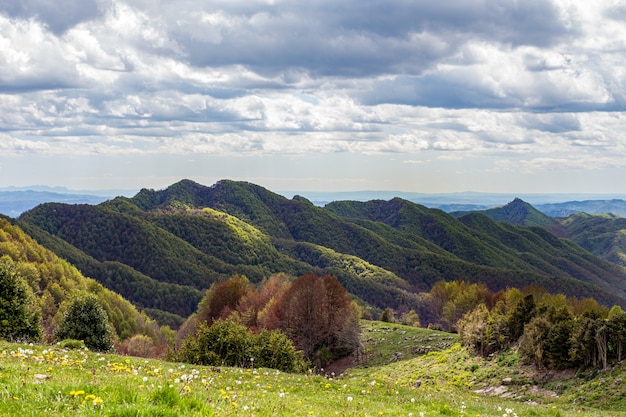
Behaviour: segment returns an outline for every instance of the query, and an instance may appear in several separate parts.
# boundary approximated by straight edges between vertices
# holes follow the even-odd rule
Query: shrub
[[[271,331],[265,330],[254,338],[253,348],[255,361],[254,364],[260,367],[264,367],[276,369],[286,372],[302,372],[306,370],[307,365],[303,358],[302,352],[296,350],[293,344],[287,336],[280,331],[276,330]]]
[[[145,335],[134,335],[123,343],[120,350],[127,355],[140,357],[147,358],[154,358],[156,351],[155,345],[152,339]]]
[[[286,335],[277,330],[270,331],[266,330],[259,334],[252,333],[244,326],[232,320],[218,320],[209,327],[204,323],[200,324],[197,335],[186,338],[174,359],[200,365],[219,366],[236,366],[240,367],[253,366],[272,368],[287,372],[298,372],[306,370],[306,364],[302,357],[302,352],[296,350],[293,344]]]
[[[252,343],[251,336],[246,327],[232,320],[217,320],[209,328],[205,323],[201,323],[198,328],[197,335],[184,340],[180,350],[179,359],[186,362],[202,365],[244,366],[248,363],[252,353],[251,347]]]
[[[85,349],[86,347],[84,341],[80,340],[70,339],[66,339],[59,342],[58,343],[59,347],[65,349],[74,350]]]
[[[94,294],[83,295],[75,296],[63,310],[57,326],[54,331],[54,336],[55,340],[71,339],[82,340],[88,348],[92,350],[105,352],[111,350],[112,346],[112,338],[113,332],[111,327],[108,322],[107,315]]]

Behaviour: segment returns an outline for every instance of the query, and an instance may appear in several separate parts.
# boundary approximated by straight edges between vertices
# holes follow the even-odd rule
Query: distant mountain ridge
[[[616,194],[522,194],[518,195],[498,193],[463,192],[447,193],[424,193],[393,191],[364,191],[342,192],[284,191],[277,193],[283,196],[301,196],[316,205],[322,207],[331,202],[348,200],[353,201],[388,200],[398,197],[431,208],[437,208],[447,212],[465,212],[489,209],[502,206],[514,199],[519,198],[532,204],[534,208],[551,217],[564,217],[581,212],[592,214],[613,213],[626,218],[626,195]],[[24,212],[40,204],[48,202],[61,202],[71,204],[95,204],[119,196],[132,196],[138,193],[132,190],[74,190],[63,187],[30,186],[28,187],[10,187],[0,188],[0,213],[15,218]]]
[[[71,262],[87,275],[119,292],[134,303],[162,320],[181,320],[192,312],[207,287],[234,274],[244,274],[254,283],[280,272],[298,276],[307,273],[335,275],[355,298],[376,307],[410,308],[421,309],[419,291],[428,291],[435,282],[442,280],[461,280],[484,283],[493,290],[537,284],[551,291],[579,297],[592,296],[606,305],[618,304],[626,307],[626,269],[596,257],[571,241],[559,238],[537,226],[520,226],[494,221],[485,214],[471,213],[457,219],[441,210],[428,208],[400,198],[362,202],[341,200],[320,208],[300,195],[290,199],[252,183],[224,180],[209,187],[185,179],[162,190],[143,189],[132,198],[120,197],[95,205],[43,204],[21,215],[17,223],[40,243]],[[520,199],[509,213],[533,213]],[[427,320],[429,311],[419,311]]]
[[[519,199],[516,199],[502,207],[478,211],[494,220],[517,225],[536,226],[546,229],[558,236],[570,239],[598,257],[619,265],[626,266],[626,218],[620,217],[614,214],[591,214],[583,212],[577,212],[566,217],[553,218],[541,213],[529,204]],[[599,208],[615,208],[620,206],[622,202],[613,200],[607,205],[597,201],[589,202],[581,202],[583,205],[587,203]],[[465,212],[453,213],[458,217],[465,216]]]
[[[22,213],[33,208],[40,204],[48,202],[58,202],[70,204],[98,204],[111,198],[111,196],[102,196],[85,194],[65,193],[46,191],[20,190],[18,191],[0,191],[0,213],[10,217],[16,218]]]

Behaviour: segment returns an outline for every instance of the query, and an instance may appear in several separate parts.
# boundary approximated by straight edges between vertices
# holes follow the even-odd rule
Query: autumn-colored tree
[[[198,320],[205,321],[209,324],[218,319],[225,319],[229,317],[231,313],[237,310],[240,300],[246,296],[250,291],[256,291],[255,287],[251,284],[245,276],[235,275],[226,281],[215,286],[207,292],[205,298],[201,301],[198,313]]]
[[[327,276],[320,278],[315,275],[310,274],[299,277],[287,290],[282,298],[278,311],[279,327],[283,329],[298,348],[304,352],[305,358],[310,359],[317,358],[317,366],[324,366],[326,361],[337,357],[346,355],[358,348],[358,319],[356,311],[344,287],[339,283],[335,277]]]
[[[316,275],[310,274],[299,277],[287,290],[278,309],[279,326],[286,332],[297,348],[303,351],[306,358],[310,359],[316,351],[322,348],[325,340],[328,336],[328,314],[329,306],[325,293],[324,282]]]
[[[268,329],[277,329],[279,325],[278,311],[283,297],[287,290],[291,286],[291,282],[285,274],[278,274],[271,277],[270,279],[263,283],[262,287],[258,293],[257,302],[259,309],[257,317],[257,321],[259,328]]]

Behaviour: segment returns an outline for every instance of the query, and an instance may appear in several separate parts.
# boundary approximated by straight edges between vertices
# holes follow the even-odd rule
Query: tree
[[[218,319],[209,328],[205,322],[200,323],[197,335],[186,338],[174,359],[190,363],[202,365],[247,367],[251,366],[266,367],[288,372],[300,372],[306,370],[306,364],[302,358],[302,352],[298,352],[287,336],[278,330],[265,330],[258,334],[251,332],[243,325],[231,319],[224,320]]]
[[[32,301],[32,296],[29,288],[24,281],[18,274],[12,261],[4,259],[0,263],[0,338],[11,340],[18,340],[23,339],[32,340],[36,340],[40,338],[42,333],[42,329],[40,325],[40,312],[34,308]]]
[[[519,350],[522,357],[532,361],[537,367],[541,368],[546,365],[545,358],[545,343],[552,324],[548,319],[542,316],[539,316],[532,319],[529,323],[524,326],[524,330],[520,342]]]
[[[465,314],[456,324],[462,343],[479,354],[484,355],[487,335],[489,312],[484,304],[481,304],[470,312]]]
[[[402,324],[415,327],[420,327],[420,320],[419,316],[416,311],[412,309],[403,315],[401,320]]]
[[[96,296],[92,294],[74,296],[62,313],[54,332],[54,338],[59,341],[65,339],[70,339],[83,340],[86,346],[92,350],[105,352],[111,350],[112,346],[113,331],[108,321],[107,314],[99,302]]]
[[[571,339],[570,355],[575,364],[582,366],[596,366],[598,363],[598,343],[596,339],[596,334],[600,326],[604,322],[601,318],[593,314],[586,313],[581,316],[577,317],[574,321]]]
[[[393,309],[392,309],[388,307],[384,309],[379,318],[379,321],[391,323],[395,323],[395,317]]]
[[[299,277],[289,288],[281,301],[278,313],[280,328],[286,332],[297,348],[303,351],[307,359],[312,358],[314,353],[323,347],[328,331],[328,316],[327,312],[329,308],[328,301],[325,296],[324,282],[317,275],[310,274]]]
[[[207,292],[206,299],[201,302],[206,310],[206,313],[199,311],[200,319],[208,321],[209,326],[214,320],[221,319],[226,319],[232,312],[236,310],[241,299],[248,293],[255,290],[253,286],[245,276],[235,275],[226,281],[216,286],[211,290]]]
[[[614,306],[610,311],[607,321],[608,331],[608,338],[613,355],[616,360],[622,362],[624,347],[626,344],[626,313],[618,306]]]
[[[536,313],[536,306],[533,294],[528,294],[512,309],[509,315],[509,333],[512,342],[516,342],[523,334],[525,325],[530,322]]]
[[[563,369],[571,366],[571,354],[570,356],[573,324],[573,320],[570,318],[557,321],[552,323],[552,325],[546,337],[545,344],[545,356],[551,367]]]
[[[255,366],[277,369],[286,372],[301,372],[306,370],[306,364],[303,359],[301,351],[297,351],[291,341],[285,334],[278,330],[264,330],[254,337],[253,354],[254,361],[251,363]]]
[[[358,348],[360,343],[359,332],[358,313],[345,289],[334,276],[326,276],[322,278],[312,274],[300,277],[286,290],[277,307],[278,328],[282,329],[293,342],[297,349],[302,350],[307,361],[316,358],[315,365],[321,367],[325,366],[328,361],[340,357],[346,356]]]

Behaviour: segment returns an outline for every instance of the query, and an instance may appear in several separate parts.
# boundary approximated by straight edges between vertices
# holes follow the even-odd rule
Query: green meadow
[[[621,381],[621,369],[600,376],[588,375],[565,381],[551,382],[553,390],[548,390],[549,382],[540,389],[520,376],[521,369],[512,353],[487,361],[469,354],[449,334],[387,323],[363,322],[364,349],[362,358],[356,366],[339,375],[289,374],[270,369],[250,367],[246,368],[206,367],[157,360],[96,353],[83,349],[67,349],[57,345],[29,345],[0,342],[0,416],[332,416],[608,416],[626,416],[621,403],[621,395],[614,394],[610,404],[592,396],[607,393],[611,385],[607,379],[613,374],[613,387]],[[510,398],[476,394],[478,389],[497,385],[503,380],[507,380]],[[582,401],[572,397],[583,391],[587,397]],[[595,401],[596,406],[590,406],[588,401]]]

